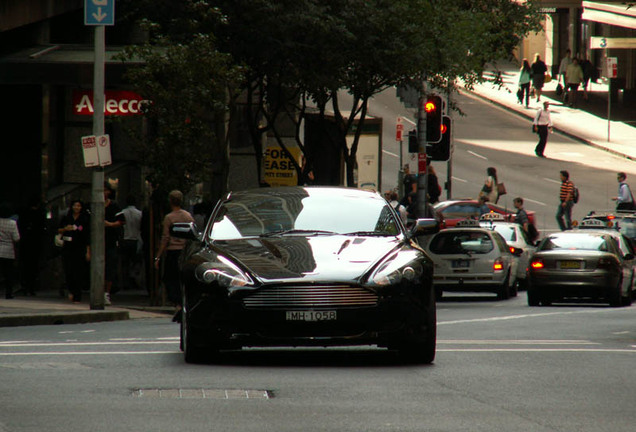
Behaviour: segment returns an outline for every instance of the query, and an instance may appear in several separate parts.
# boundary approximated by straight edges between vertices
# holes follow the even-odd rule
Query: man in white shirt
[[[611,199],[617,202],[616,210],[634,210],[634,200],[629,185],[625,182],[626,178],[626,174],[623,172],[619,172],[617,175],[617,180],[619,183],[618,192],[618,196]]]
[[[135,197],[131,195],[127,197],[126,202],[127,207],[122,210],[125,220],[123,238],[121,246],[123,285],[127,288],[132,288],[139,283],[142,273],[142,243],[141,230],[142,212],[135,207],[136,201]]]
[[[533,122],[533,129],[539,136],[539,141],[535,149],[535,154],[539,157],[544,158],[544,152],[548,138],[548,134],[552,129],[552,125],[549,108],[549,101],[543,101],[543,108],[538,109]]]

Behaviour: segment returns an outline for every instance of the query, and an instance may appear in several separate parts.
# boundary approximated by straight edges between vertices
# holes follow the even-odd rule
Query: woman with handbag
[[[520,71],[519,79],[518,83],[519,87],[517,95],[519,104],[523,104],[524,97],[525,95],[525,107],[528,108],[529,106],[530,91],[530,87],[532,72],[531,66],[526,58],[524,58]]]
[[[497,187],[498,182],[496,169],[493,167],[487,167],[487,176],[478,197],[485,197],[489,202],[496,203],[499,196],[498,192]]]
[[[66,281],[66,284],[70,293],[69,298],[72,302],[77,303],[81,302],[82,296],[82,290],[89,287],[89,283],[90,239],[90,220],[82,201],[77,199],[72,201],[67,215],[61,220],[58,233],[62,235],[63,243],[62,255]]]

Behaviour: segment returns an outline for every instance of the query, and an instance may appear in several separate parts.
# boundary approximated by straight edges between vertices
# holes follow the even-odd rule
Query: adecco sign
[[[109,115],[128,116],[142,114],[142,105],[149,102],[136,93],[128,91],[105,91],[104,115]],[[94,111],[93,104],[93,91],[73,91],[73,113],[77,115],[93,115]]]

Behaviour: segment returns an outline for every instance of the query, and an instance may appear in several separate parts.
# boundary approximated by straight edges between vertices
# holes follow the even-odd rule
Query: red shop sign
[[[108,115],[129,116],[142,114],[142,105],[149,102],[136,93],[129,91],[105,91],[105,97],[104,114]],[[93,104],[93,91],[85,91],[73,90],[73,113],[76,115],[93,115],[94,111]]]

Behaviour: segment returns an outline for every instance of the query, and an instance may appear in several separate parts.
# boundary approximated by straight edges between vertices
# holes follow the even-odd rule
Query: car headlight
[[[196,269],[195,273],[197,280],[205,284],[210,284],[217,283],[219,287],[228,288],[238,288],[253,285],[253,281],[250,276],[245,273],[236,265],[226,258],[218,256],[218,261],[201,263]]]
[[[373,284],[380,286],[392,285],[397,284],[404,280],[409,281],[419,278],[423,271],[422,266],[415,252],[411,253],[402,252],[391,256],[378,266],[371,276],[369,281]]]

